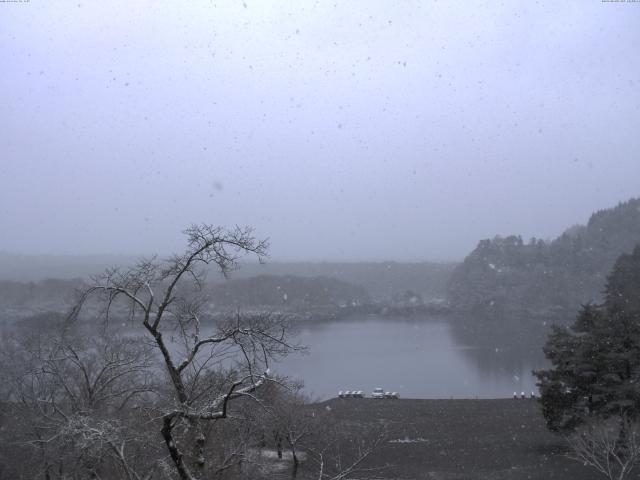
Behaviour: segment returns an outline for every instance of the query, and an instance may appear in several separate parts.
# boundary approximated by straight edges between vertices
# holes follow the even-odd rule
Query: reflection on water
[[[520,345],[511,345],[497,337],[492,341],[457,327],[453,327],[442,318],[383,318],[368,316],[359,316],[339,321],[310,326],[301,330],[298,340],[309,347],[307,355],[293,355],[279,362],[275,369],[280,373],[304,380],[307,392],[322,399],[336,396],[338,390],[362,390],[368,393],[375,387],[380,386],[386,390],[399,392],[402,397],[419,398],[491,398],[511,396],[514,391],[535,391],[535,381],[530,371],[545,364],[538,347],[530,353]]]
[[[546,368],[548,364],[544,357],[542,348],[548,332],[548,327],[538,324],[535,320],[510,318],[491,319],[476,317],[473,322],[467,322],[452,318],[449,319],[452,326],[450,330],[454,342],[458,345],[473,345],[477,347],[466,350],[465,354],[477,369],[480,375],[488,377],[509,377],[513,371],[526,371],[530,375],[532,369]]]

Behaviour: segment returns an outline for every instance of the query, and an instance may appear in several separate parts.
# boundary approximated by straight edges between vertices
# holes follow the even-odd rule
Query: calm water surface
[[[334,397],[339,390],[362,390],[369,394],[374,387],[381,387],[388,391],[397,391],[404,398],[492,398],[509,397],[515,392],[537,390],[530,370],[541,367],[516,351],[508,351],[504,345],[475,345],[468,339],[463,342],[457,339],[448,323],[436,318],[385,318],[361,316],[348,319],[315,325],[302,329],[298,340],[309,348],[308,354],[288,356],[274,367],[276,371],[294,378],[303,379],[307,393],[322,399]]]

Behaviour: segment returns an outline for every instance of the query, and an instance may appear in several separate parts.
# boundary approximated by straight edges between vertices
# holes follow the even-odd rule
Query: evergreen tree
[[[629,255],[622,255],[616,262],[607,284],[605,302],[601,305],[587,305],[582,308],[573,324],[569,328],[555,327],[550,335],[544,348],[545,354],[552,364],[552,369],[533,372],[538,378],[541,395],[540,400],[548,426],[553,430],[571,430],[591,416],[607,418],[611,416],[636,419],[640,416],[640,323],[640,245]]]
[[[606,305],[610,311],[624,316],[625,315],[640,312],[640,245],[637,245],[631,255],[622,255],[617,261],[613,271],[608,278],[606,297]]]

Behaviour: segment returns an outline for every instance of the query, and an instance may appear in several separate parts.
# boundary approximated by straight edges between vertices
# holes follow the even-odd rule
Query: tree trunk
[[[196,461],[196,465],[201,475],[204,472],[205,462],[204,450],[206,438],[200,427],[198,419],[196,420],[194,425],[195,435],[194,444],[195,442],[194,454]]]
[[[292,474],[292,478],[296,479],[298,471],[299,463],[299,462],[298,458],[296,454],[296,451],[294,446],[291,447],[291,448],[293,463]]]
[[[191,474],[183,459],[183,455],[178,448],[172,435],[172,417],[166,416],[163,420],[164,425],[161,431],[172,460],[177,470],[181,480],[196,480]]]

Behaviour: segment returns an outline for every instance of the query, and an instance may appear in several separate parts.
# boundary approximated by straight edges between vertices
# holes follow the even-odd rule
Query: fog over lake
[[[309,347],[306,355],[294,354],[281,361],[275,368],[276,372],[303,379],[308,394],[324,399],[336,396],[339,390],[361,390],[368,394],[378,385],[388,391],[396,391],[404,398],[498,398],[511,396],[514,391],[529,393],[537,388],[530,371],[538,366],[523,353],[517,361],[503,361],[504,345],[498,344],[492,348],[485,345],[462,343],[456,339],[449,324],[438,318],[384,318],[372,316],[354,316],[349,319],[309,326],[302,329],[299,335],[300,342]]]

